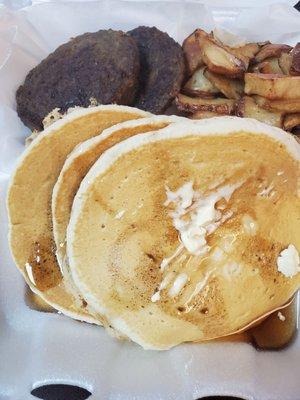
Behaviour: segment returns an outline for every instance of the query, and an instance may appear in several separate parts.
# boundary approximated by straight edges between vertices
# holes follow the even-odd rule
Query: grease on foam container
[[[300,272],[300,261],[299,254],[296,248],[293,244],[290,244],[287,248],[281,251],[277,259],[277,263],[278,271],[285,275],[287,277],[292,277],[296,275],[296,274]]]
[[[171,191],[167,186],[166,190],[167,200],[165,201],[164,206],[174,205],[174,210],[169,213],[175,227],[179,234],[180,243],[173,255],[162,260],[160,268],[163,273],[170,263],[186,249],[189,254],[193,256],[202,256],[206,254],[210,251],[210,247],[207,242],[207,235],[211,234],[223,223],[230,218],[234,214],[229,210],[225,211],[226,207],[220,200],[229,201],[234,191],[242,185],[241,182],[231,185],[227,185],[217,188],[212,192],[205,195],[193,189],[193,182],[189,181],[183,185],[176,191]],[[182,272],[177,276],[168,292],[169,297],[176,297],[187,283],[189,279],[188,275]],[[163,280],[156,291],[151,298],[152,302],[160,301],[160,291],[165,289],[174,276],[169,273]]]

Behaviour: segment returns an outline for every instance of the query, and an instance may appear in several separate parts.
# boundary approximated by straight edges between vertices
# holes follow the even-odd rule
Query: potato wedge
[[[231,52],[238,57],[246,57],[251,60],[258,52],[260,50],[260,46],[256,43],[246,43],[246,40],[242,37],[241,37],[223,29],[215,28],[212,33],[213,37],[218,43],[222,45]]]
[[[238,47],[230,49],[232,53],[238,57],[242,57],[240,56],[246,57],[251,61],[259,51],[260,49],[259,45],[256,43],[248,43],[243,46]]]
[[[291,53],[282,53],[278,59],[278,63],[284,75],[289,75],[292,62],[292,57]]]
[[[266,45],[268,44],[272,44],[271,43],[269,40],[265,40],[267,41],[257,42],[257,43],[260,48],[261,48]]]
[[[282,75],[283,73],[279,65],[279,59],[274,57],[275,58],[269,58],[262,62],[257,64],[253,67],[252,71],[258,73],[271,74],[275,74]],[[285,54],[287,53],[282,53]]]
[[[219,44],[230,47],[231,48],[235,48],[243,46],[247,43],[245,38],[235,34],[225,29],[220,28],[216,28],[210,33],[213,37]]]
[[[200,67],[204,64],[202,59],[202,55],[197,30],[194,31],[194,32],[185,39],[182,46],[184,55],[185,57],[187,69],[189,76],[190,76]]]
[[[253,98],[248,96],[245,96],[238,101],[236,111],[236,115],[240,117],[244,117],[253,118],[257,120],[265,123],[271,125],[282,128],[283,124],[283,113],[276,111],[269,111],[262,108],[258,106]]]
[[[225,115],[223,114],[214,112],[206,111],[197,111],[189,118],[194,119],[204,119],[214,117]]]
[[[207,69],[204,72],[204,76],[222,93],[228,98],[231,99],[239,99],[243,93],[244,85],[243,81],[242,80],[232,79],[227,77],[223,75],[217,74]]]
[[[182,89],[184,93],[188,95],[209,98],[215,97],[220,92],[210,81],[204,74],[206,67],[201,67],[193,73],[192,77],[191,77]]]
[[[292,51],[291,56],[292,54],[292,60],[291,64],[290,73],[292,75],[300,75],[300,43],[297,43],[297,44]]]
[[[227,115],[233,114],[235,109],[235,101],[231,99],[219,98],[210,99],[196,98],[192,98],[183,94],[179,94],[175,101],[178,109],[182,111],[194,113],[198,111],[207,111]]]
[[[265,97],[269,99],[294,99],[299,98],[300,90],[300,76],[282,76],[273,74],[249,73],[245,73],[245,94],[256,94]]]
[[[266,45],[261,48],[261,49],[256,55],[254,60],[258,63],[263,61],[268,58],[274,57],[278,58],[282,53],[288,53],[292,48],[291,46],[283,44],[266,44]]]
[[[290,99],[270,100],[261,96],[254,95],[253,97],[256,103],[261,107],[265,109],[270,110],[281,111],[285,113],[295,113],[300,112],[300,98],[298,99]]]
[[[197,34],[202,53],[202,58],[203,62],[207,65],[209,70],[221,74],[227,75],[231,77],[238,77],[242,76],[248,67],[248,63],[235,56],[235,55],[227,50],[226,47],[220,44],[208,34],[202,30],[198,29]]]
[[[300,113],[292,113],[294,114],[289,114],[284,117],[284,121],[283,123],[284,129],[290,131],[297,126],[300,125]]]

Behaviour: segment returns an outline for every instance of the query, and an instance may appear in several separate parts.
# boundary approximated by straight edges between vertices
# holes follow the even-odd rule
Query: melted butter
[[[172,297],[178,296],[178,295],[188,280],[188,278],[187,274],[183,273],[182,273],[178,275],[174,281],[173,284],[169,290],[168,294],[171,298]]]
[[[229,254],[233,251],[234,245],[237,239],[237,235],[233,233],[229,233],[227,234],[222,236],[222,238],[220,241],[219,246],[223,251],[224,253]]]
[[[232,217],[233,213],[229,210],[225,211],[226,207],[223,201],[228,202],[236,189],[241,186],[241,183],[215,188],[215,191],[204,196],[193,189],[193,182],[190,181],[181,186],[178,190],[173,192],[167,187],[167,199],[163,205],[167,206],[171,204],[175,204],[175,210],[169,214],[173,221],[174,227],[178,230],[181,243],[172,255],[162,260],[160,267],[162,272],[181,255],[184,249],[187,253],[198,257],[206,254],[211,249],[207,244],[206,235],[212,234],[220,225]],[[174,297],[178,295],[184,286],[188,279],[188,275],[183,272],[174,278],[174,282],[168,293],[169,297]],[[160,293],[165,287],[161,288],[161,283],[159,289],[151,296],[151,301],[155,302],[160,300]],[[196,285],[194,292],[197,295],[203,286],[201,282]]]
[[[300,261],[299,254],[296,248],[293,244],[290,244],[286,249],[282,250],[277,259],[277,263],[278,271],[279,271],[287,277],[292,277],[300,272]]]
[[[250,215],[246,214],[242,217],[242,222],[244,230],[246,234],[254,236],[256,234],[258,227],[256,222]]]
[[[231,262],[229,263],[224,265],[223,269],[223,273],[226,278],[230,280],[232,277],[236,276],[241,273],[242,267],[241,265],[236,263],[237,262]]]
[[[163,272],[173,260],[181,254],[184,248],[185,247],[181,244],[180,244],[175,251],[171,256],[163,259],[161,263],[160,268]]]
[[[222,213],[226,206],[221,202],[223,199],[228,202],[235,190],[241,186],[241,182],[232,185],[228,185],[217,188],[211,193],[204,195],[194,190],[192,181],[186,183],[174,192],[167,188],[167,200],[163,205],[175,204],[175,210],[169,214],[172,218],[174,227],[178,230],[179,236],[182,243],[189,253],[198,256],[207,252],[210,248],[207,244],[206,235],[212,233],[223,223],[232,217],[233,213],[229,210],[226,212]],[[220,207],[217,206],[220,201]]]
[[[218,262],[223,260],[224,256],[224,252],[220,247],[216,247],[212,253],[211,256],[213,260],[213,261]]]
[[[268,186],[263,188],[258,194],[259,196],[264,197],[270,197],[272,195],[274,187],[272,183]]]
[[[62,280],[62,275],[56,259],[55,252],[54,244],[52,239],[48,238],[43,238],[33,244],[30,256],[28,260],[25,265],[29,280],[41,291],[45,291],[52,288],[57,286]]]
[[[205,288],[210,277],[213,273],[216,270],[214,269],[205,274],[205,275],[202,280],[198,281],[194,289],[187,299],[184,299],[184,302],[186,310],[188,310],[190,309],[189,305],[190,303],[193,299],[196,296]]]
[[[166,289],[168,285],[174,277],[174,272],[169,272],[164,278],[160,284],[158,290],[152,295],[151,300],[153,302],[159,301],[160,299],[160,292],[165,289]]]

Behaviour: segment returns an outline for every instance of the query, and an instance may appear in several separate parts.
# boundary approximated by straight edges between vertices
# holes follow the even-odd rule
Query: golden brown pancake
[[[67,158],[58,178],[53,190],[52,201],[52,209],[53,231],[56,248],[56,255],[64,277],[64,280],[68,282],[69,287],[76,296],[77,291],[75,286],[72,283],[72,279],[70,275],[66,255],[66,242],[65,244],[67,226],[69,222],[73,200],[80,184],[82,180],[90,168],[103,152],[115,144],[132,136],[142,133],[158,130],[170,124],[183,120],[182,118],[171,116],[153,116],[151,117],[128,121],[117,124],[105,130],[99,135],[79,144]]]
[[[115,125],[105,130],[99,135],[79,144],[67,158],[58,178],[53,190],[52,201],[52,208],[53,230],[57,251],[56,255],[60,264],[63,269],[63,262],[66,256],[65,245],[66,232],[69,221],[73,200],[82,180],[90,168],[104,151],[123,140],[135,135],[158,130],[167,126],[171,123],[174,123],[182,120],[182,118],[171,116],[152,116],[152,117],[135,120],[126,121]]]
[[[112,326],[145,348],[166,349],[185,341],[202,341],[224,336],[240,331],[287,303],[300,286],[299,260],[300,240],[300,223],[299,172],[300,146],[292,136],[279,129],[246,118],[220,117],[189,124],[178,124],[163,129],[158,132],[127,139],[106,151],[93,166],[82,182],[74,200],[67,236],[67,250],[71,272],[75,283],[88,303],[96,310],[105,316]]]
[[[50,126],[42,132],[38,136],[24,152],[11,179],[7,201],[10,226],[9,237],[12,254],[17,265],[31,289],[56,309],[68,315],[81,320],[99,323],[86,310],[86,304],[84,300],[78,299],[67,289],[60,269],[55,256],[55,249],[52,231],[51,212],[51,204],[52,190],[67,156],[79,143],[99,134],[105,129],[117,123],[129,120],[149,116],[149,114],[133,108],[123,106],[109,105],[82,109],[78,108]]]

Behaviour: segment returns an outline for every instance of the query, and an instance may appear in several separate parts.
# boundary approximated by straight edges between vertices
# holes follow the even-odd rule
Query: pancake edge
[[[161,349],[154,347],[145,342],[136,334],[128,333],[127,323],[120,318],[112,317],[103,305],[100,306],[97,299],[90,293],[85,284],[81,282],[76,270],[73,266],[74,257],[72,244],[74,236],[74,230],[84,202],[84,194],[97,177],[111,167],[122,155],[149,143],[178,138],[204,136],[225,136],[243,131],[252,134],[259,134],[267,136],[285,145],[287,151],[296,161],[300,161],[300,145],[293,135],[286,132],[279,128],[268,125],[251,118],[243,118],[226,116],[224,117],[215,117],[208,119],[190,121],[183,123],[179,122],[155,132],[136,135],[121,142],[104,152],[96,162],[82,181],[74,200],[70,219],[67,231],[67,252],[71,274],[76,286],[95,310],[104,315],[113,327],[127,336],[134,339],[134,341],[146,349],[150,349],[161,350],[173,347],[179,343],[172,344],[168,347]],[[241,332],[247,328],[244,327],[231,334]],[[256,318],[256,322],[265,316]],[[271,314],[274,310],[265,314],[266,315]],[[252,323],[247,325],[248,328]]]

